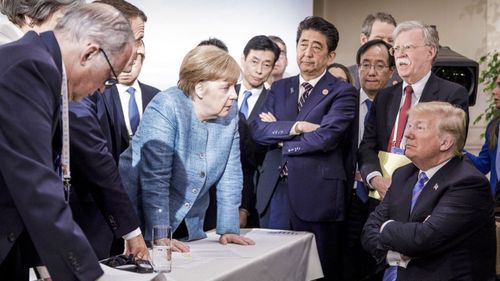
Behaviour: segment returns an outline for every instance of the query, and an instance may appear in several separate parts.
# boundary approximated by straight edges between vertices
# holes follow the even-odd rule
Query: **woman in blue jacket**
[[[212,46],[200,46],[192,50],[185,56],[180,69],[178,85],[157,94],[148,105],[131,145],[121,156],[119,163],[123,184],[139,214],[146,240],[151,240],[151,233],[153,225],[171,225],[175,236],[183,240],[190,240],[206,238],[203,228],[204,215],[209,203],[209,188],[215,184],[218,208],[216,232],[220,235],[219,243],[253,244],[252,240],[239,235],[239,207],[241,202],[242,176],[239,149],[238,118],[237,97],[234,87],[240,74],[240,68],[234,59],[226,52]],[[188,251],[188,247],[174,239],[173,249],[179,251]]]
[[[490,171],[490,181],[492,194],[495,195],[497,182],[498,182],[498,176],[496,166],[496,160],[498,140],[498,136],[500,116],[495,118],[488,124],[485,135],[485,141],[480,152],[478,156],[476,156],[468,152],[466,154],[472,162],[476,168],[486,175]],[[496,86],[492,93],[495,104],[496,109],[500,109],[500,74],[496,80]]]

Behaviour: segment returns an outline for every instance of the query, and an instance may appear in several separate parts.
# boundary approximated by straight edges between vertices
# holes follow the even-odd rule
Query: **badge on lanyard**
[[[399,147],[397,147],[393,146],[391,149],[391,153],[402,155],[404,155],[405,151],[405,150]]]

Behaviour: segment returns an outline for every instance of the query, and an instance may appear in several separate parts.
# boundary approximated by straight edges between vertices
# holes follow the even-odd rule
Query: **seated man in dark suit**
[[[407,142],[405,155],[413,162],[396,170],[393,175],[391,186],[385,198],[370,216],[363,230],[362,241],[364,248],[368,251],[383,265],[385,259],[391,266],[385,270],[384,280],[427,280],[495,280],[495,258],[496,254],[495,239],[495,223],[493,213],[493,199],[490,192],[488,180],[467,161],[463,159],[462,152],[465,141],[466,115],[463,110],[444,102],[424,102],[418,104],[410,110],[408,128],[406,132]]]

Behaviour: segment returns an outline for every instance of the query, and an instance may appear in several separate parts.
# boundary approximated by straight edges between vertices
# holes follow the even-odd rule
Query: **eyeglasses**
[[[391,56],[393,56],[397,53],[399,53],[403,51],[406,53],[408,51],[418,48],[422,47],[426,47],[430,46],[429,44],[421,45],[422,46],[417,46],[410,44],[404,44],[406,45],[396,46],[395,46],[389,49],[389,52]]]
[[[390,67],[388,66],[380,63],[378,64],[373,64],[373,65],[369,63],[365,62],[366,63],[362,63],[359,67],[362,71],[367,72],[369,72],[373,66],[376,72],[381,72],[385,69]]]
[[[103,49],[100,49],[100,50],[104,56],[110,68],[112,73],[114,76],[114,78],[108,78],[104,83],[105,87],[111,87],[118,83],[117,78],[118,77],[111,64],[108,57]]]

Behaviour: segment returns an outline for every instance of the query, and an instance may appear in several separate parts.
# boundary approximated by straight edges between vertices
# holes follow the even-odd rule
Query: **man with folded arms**
[[[383,281],[404,280],[495,280],[495,264],[496,248],[495,223],[493,213],[494,206],[488,180],[473,166],[463,158],[462,152],[465,141],[466,115],[463,110],[444,102],[424,102],[418,104],[409,111],[409,125],[405,134],[407,141],[405,155],[413,162],[396,170],[393,175],[391,186],[385,198],[370,216],[363,230],[362,241],[364,248],[372,254],[381,265],[386,260],[390,265],[384,272]]]

